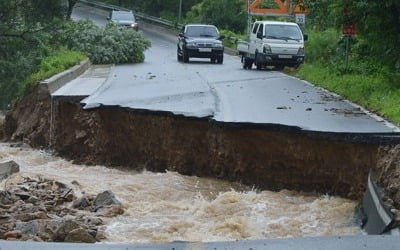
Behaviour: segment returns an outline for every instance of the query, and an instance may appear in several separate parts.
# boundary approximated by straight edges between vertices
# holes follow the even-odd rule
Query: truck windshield
[[[267,39],[271,39],[290,40],[296,40],[298,41],[302,39],[301,33],[298,27],[290,25],[281,25],[276,24],[272,25],[266,25],[265,28],[265,35]]]
[[[218,32],[216,28],[212,26],[188,26],[186,31],[186,35],[192,37],[219,37]]]

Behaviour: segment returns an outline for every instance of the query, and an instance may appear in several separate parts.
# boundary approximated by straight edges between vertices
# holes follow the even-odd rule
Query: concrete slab
[[[57,90],[52,94],[53,97],[68,96],[88,96],[94,93],[97,89],[101,87],[107,79],[108,79],[113,67],[112,65],[92,65],[91,67],[78,77],[72,80]]]

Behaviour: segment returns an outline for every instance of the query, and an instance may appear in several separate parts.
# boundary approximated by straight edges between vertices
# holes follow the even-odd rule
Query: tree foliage
[[[40,58],[46,53],[46,45],[51,38],[49,34],[57,28],[59,21],[64,16],[62,1],[46,0],[41,1],[31,0],[2,0],[0,3],[0,109],[4,109],[5,106],[9,104],[16,94],[20,84],[26,77],[36,70],[40,62]]]
[[[204,1],[192,7],[190,11],[187,13],[187,17],[186,21],[191,22],[199,22],[204,23],[213,24],[222,29],[225,29],[240,33],[246,29],[247,25],[247,12],[245,6],[245,1],[241,0],[204,0]]]
[[[367,56],[372,55],[381,62],[390,66],[400,71],[400,2],[396,0],[380,1],[376,0],[372,1],[361,0],[357,0],[352,3],[351,9],[354,10],[354,14],[357,24],[358,31],[362,39],[363,50],[362,53]]]

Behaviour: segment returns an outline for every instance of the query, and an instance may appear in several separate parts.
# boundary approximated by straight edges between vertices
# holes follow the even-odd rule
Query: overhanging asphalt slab
[[[278,71],[264,70],[262,71],[241,69],[240,58],[225,54],[224,65],[213,64],[207,59],[191,58],[189,63],[178,62],[176,57],[176,41],[174,36],[159,35],[160,30],[144,26],[142,30],[147,38],[151,39],[152,47],[145,52],[145,63],[135,64],[117,65],[104,86],[87,98],[82,101],[87,109],[103,106],[118,106],[135,110],[147,110],[153,112],[164,112],[191,117],[212,119],[218,122],[233,123],[239,123],[268,124],[297,127],[302,130],[339,133],[364,133],[368,134],[381,133],[393,134],[400,131],[398,127],[328,91],[315,87],[305,81],[287,75]]]
[[[251,250],[259,249],[268,250],[310,250],[371,250],[381,249],[390,250],[398,250],[400,245],[400,237],[389,235],[365,236],[348,236],[299,238],[295,238],[256,240],[242,240],[226,242],[176,242],[161,244],[126,244],[110,243],[88,244],[66,243],[50,243],[28,242],[22,242],[0,241],[0,249],[11,250],[46,250],[50,249],[65,250],[85,250],[89,249],[104,250],[137,250],[141,249],[146,250],[152,249],[157,250],[199,250],[203,249],[212,250]]]

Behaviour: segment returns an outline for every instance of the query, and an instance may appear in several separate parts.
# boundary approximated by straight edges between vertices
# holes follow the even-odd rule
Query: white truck
[[[252,69],[253,62],[258,70],[259,70],[268,66],[273,66],[277,69],[282,69],[286,66],[293,67],[297,67],[304,62],[305,54],[304,47],[304,43],[307,39],[307,35],[304,36],[300,28],[296,23],[288,22],[266,21],[256,21],[252,26],[248,40],[249,41],[238,41],[237,50],[242,57],[243,69]]]

